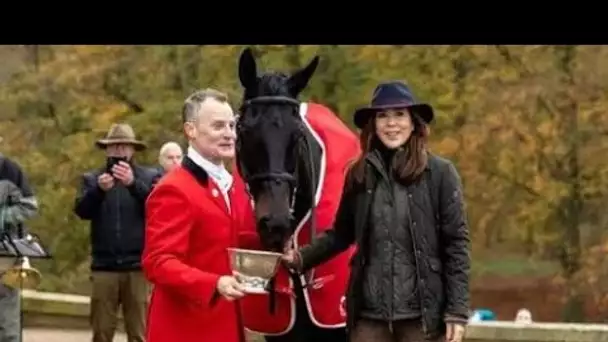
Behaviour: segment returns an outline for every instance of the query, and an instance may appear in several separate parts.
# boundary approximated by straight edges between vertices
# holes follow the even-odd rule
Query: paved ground
[[[24,335],[23,342],[87,342],[91,341],[91,334],[89,331],[75,330],[62,331],[54,329],[39,329],[29,328],[25,330]],[[126,338],[123,333],[119,333],[114,337],[114,342],[127,342]]]
[[[31,328],[27,328],[24,333],[24,337],[23,342],[91,342],[91,332],[80,330],[72,330],[62,331],[55,329]],[[113,342],[127,342],[126,337],[123,333],[117,333]],[[259,341],[255,339],[251,339],[252,342]]]

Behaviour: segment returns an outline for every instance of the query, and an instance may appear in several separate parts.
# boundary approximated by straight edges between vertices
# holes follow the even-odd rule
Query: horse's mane
[[[288,75],[282,72],[278,71],[270,71],[265,73],[258,77],[258,81],[256,89],[247,89],[245,95],[245,99],[252,98],[256,96],[271,96],[275,95],[282,96],[290,96],[287,81],[289,77]]]

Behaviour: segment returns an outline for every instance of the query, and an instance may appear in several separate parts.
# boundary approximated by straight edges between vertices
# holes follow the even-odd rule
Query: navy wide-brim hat
[[[375,113],[382,110],[407,108],[412,114],[416,114],[427,124],[431,123],[434,117],[434,109],[428,104],[418,102],[408,86],[399,81],[390,81],[381,83],[375,88],[370,106],[358,109],[354,114],[354,123],[358,128],[363,129],[369,120],[374,117]]]

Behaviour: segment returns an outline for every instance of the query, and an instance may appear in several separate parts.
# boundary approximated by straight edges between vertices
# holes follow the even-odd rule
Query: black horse
[[[319,60],[318,55],[305,67],[291,75],[278,72],[270,72],[258,75],[255,59],[250,49],[246,49],[241,55],[239,62],[239,77],[244,90],[241,112],[237,128],[237,164],[240,172],[246,183],[254,201],[258,232],[262,243],[267,250],[282,252],[285,243],[292,237],[296,228],[314,206],[314,198],[319,180],[321,147],[304,123],[299,113],[300,103],[298,96],[307,85],[317,67]],[[313,323],[306,308],[303,293],[303,286],[299,276],[292,274],[296,301],[295,322],[288,333],[278,336],[266,336],[266,341],[327,341],[338,342],[347,340],[347,336],[344,328],[330,329],[322,329]]]

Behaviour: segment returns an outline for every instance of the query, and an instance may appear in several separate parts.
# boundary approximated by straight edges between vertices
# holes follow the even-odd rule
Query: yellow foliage
[[[128,111],[128,107],[124,104],[120,103],[110,103],[101,108],[100,108],[98,113],[94,113],[92,119],[92,123],[94,127],[106,128],[106,131],[112,124],[122,120],[122,116]]]
[[[301,45],[255,46],[260,54],[258,70],[276,69],[290,71],[319,54],[322,62],[302,98],[328,104],[350,126],[353,111],[370,100],[373,89],[380,81],[399,79],[408,83],[420,100],[430,102],[437,109],[430,142],[433,151],[454,161],[463,179],[474,246],[491,247],[498,238],[513,249],[555,256],[563,245],[573,243],[564,239],[566,229],[585,225],[597,230],[608,223],[604,210],[608,185],[608,167],[601,157],[608,152],[608,92],[608,48],[593,46],[562,47],[542,46],[483,46]],[[95,149],[94,142],[116,121],[130,122],[151,148],[137,157],[142,164],[156,164],[157,148],[167,140],[183,141],[179,114],[183,99],[194,89],[211,86],[228,92],[232,105],[238,106],[242,93],[237,70],[237,59],[244,46],[228,45],[192,46],[120,46],[80,45],[76,46],[40,46],[39,64],[33,69],[30,59],[14,64],[14,76],[0,86],[0,100],[3,106],[0,134],[5,140],[1,151],[22,163],[44,207],[41,217],[31,222],[32,228],[50,239],[52,246],[63,251],[45,270],[57,277],[45,285],[54,290],[62,276],[75,283],[60,285],[73,289],[88,261],[87,224],[76,219],[70,210],[81,172],[101,165],[104,155]],[[566,162],[574,149],[579,160],[580,175],[575,175]],[[568,209],[579,194],[582,198],[582,211],[573,213]],[[563,63],[565,52],[574,55],[571,69]],[[569,75],[575,80],[574,85],[564,84]],[[601,283],[601,278],[589,280],[595,286]]]
[[[460,147],[458,140],[452,137],[445,137],[433,145],[433,150],[437,153],[441,155],[452,155],[457,153]]]

